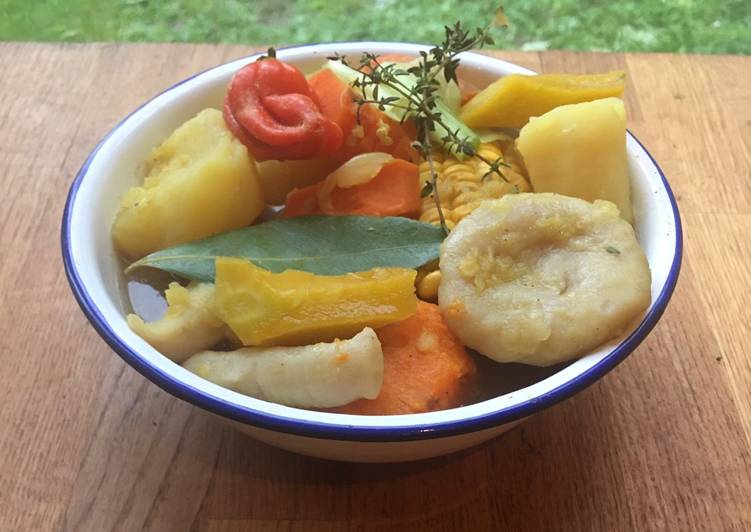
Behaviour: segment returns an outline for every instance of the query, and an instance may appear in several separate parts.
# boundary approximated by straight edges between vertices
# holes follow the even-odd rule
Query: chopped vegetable
[[[303,74],[293,66],[273,58],[267,58],[248,64],[236,73],[229,85],[224,107],[224,117],[232,131],[247,147],[257,160],[307,159],[334,154],[342,146],[343,134],[340,126],[322,114],[315,96]]]
[[[342,82],[328,68],[323,68],[309,77],[307,81],[318,102],[322,114],[339,126],[345,138],[349,135],[356,122],[355,117],[355,104],[352,97],[352,93],[348,86]]]
[[[342,188],[349,188],[358,185],[364,184],[372,180],[381,170],[385,164],[390,162],[394,159],[390,154],[379,152],[371,152],[354,157],[331,173],[326,179],[325,188],[332,188],[335,186]]]
[[[123,197],[112,228],[113,239],[120,253],[130,259],[136,259],[161,249],[249,225],[256,219],[263,209],[264,201],[257,173],[245,147],[231,134],[218,110],[206,109],[179,127],[158,147],[154,149],[147,162],[148,174],[142,186],[131,188]]]
[[[374,400],[363,399],[332,410],[338,413],[370,415],[386,415],[420,413],[452,408],[460,405],[466,396],[476,370],[474,362],[466,350],[449,330],[436,305],[418,301],[415,315],[407,319],[378,329],[377,333],[381,343],[384,359],[384,376],[381,391]]]
[[[360,398],[375,398],[379,392],[383,376],[383,356],[379,340],[372,329],[366,328],[350,339],[295,347],[251,347],[229,352],[206,351],[192,356],[183,364],[186,369],[214,383],[249,396],[291,406],[307,408],[322,408],[339,406]]]
[[[342,185],[341,181],[327,180],[305,188],[292,191],[287,198],[284,214],[287,218],[317,214],[340,215],[402,216],[415,216],[419,213],[421,201],[420,196],[420,188],[417,165],[400,159],[392,159],[384,164],[374,177],[362,184],[346,187]]]
[[[173,281],[165,292],[168,308],[166,314],[159,320],[147,323],[135,314],[129,314],[126,319],[130,328],[160,352],[172,360],[179,363],[192,354],[214,346],[225,338],[226,326],[213,312],[214,284],[206,283],[193,284],[186,288]]]
[[[598,199],[608,200],[616,204],[623,218],[630,222],[633,220],[630,189],[630,176],[626,148],[626,116],[623,101],[616,98],[607,98],[601,100],[559,107],[533,120],[522,129],[518,141],[518,147],[528,168],[531,182],[535,192],[553,192],[590,201]]]
[[[400,123],[385,114],[372,105],[363,106],[359,112],[359,124],[357,109],[354,99],[355,94],[350,85],[343,81],[329,68],[324,68],[310,77],[309,83],[320,104],[322,113],[341,128],[344,138],[341,148],[334,156],[337,161],[344,162],[357,155],[372,152],[385,152],[402,159],[413,161],[417,159],[417,154],[411,145],[415,138],[414,126],[409,123]]]
[[[375,86],[378,87],[378,95],[380,99],[388,98],[392,99],[390,104],[384,107],[386,116],[397,123],[405,121],[405,107],[410,106],[413,110],[416,101],[422,101],[422,92],[415,92],[415,88],[418,84],[418,77],[411,74],[400,76],[399,80],[411,94],[410,98],[406,97],[392,86],[386,82],[368,85],[367,89],[362,87],[362,79],[366,74],[353,69],[339,61],[329,61],[328,66],[341,80],[351,86],[355,82],[360,83],[359,94],[365,98],[374,99]],[[455,151],[456,147],[452,141],[447,141],[447,137],[455,136],[461,138],[468,146],[476,147],[479,142],[477,135],[464,123],[457,116],[442,99],[436,98],[430,102],[435,107],[432,115],[438,117],[434,128],[430,130],[430,136],[437,145],[443,146],[450,151]],[[364,109],[371,106],[361,108],[361,114]],[[440,88],[439,84],[436,89]]]
[[[216,263],[216,313],[233,331],[245,345],[299,345],[350,337],[367,326],[376,327],[404,319],[415,312],[416,299],[414,292],[415,270],[399,268],[379,268],[364,272],[333,276],[322,276],[290,269],[276,275],[245,260],[233,258],[217,258]]]
[[[625,73],[621,71],[615,71],[603,74],[585,75],[562,74],[524,75],[514,74],[502,77],[478,93],[463,106],[459,118],[471,127],[493,127],[522,128],[532,117],[539,116],[561,105],[590,101],[611,96],[622,96],[625,83]]]
[[[452,80],[448,80],[443,76],[438,76],[435,80],[439,83],[437,94],[441,101],[450,109],[453,114],[458,114],[462,101],[462,91],[459,89],[463,82],[457,73],[457,81]],[[376,58],[379,65],[398,64],[399,68],[406,69],[419,64],[419,56],[396,53],[380,55]],[[375,61],[371,61],[370,65],[362,68],[364,70],[372,70],[375,65]]]

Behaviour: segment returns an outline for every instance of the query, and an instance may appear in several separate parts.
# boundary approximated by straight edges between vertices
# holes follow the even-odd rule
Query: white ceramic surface
[[[331,459],[380,462],[419,459],[451,452],[476,444],[507,430],[522,418],[572,395],[609,371],[641,342],[661,316],[676,283],[681,257],[681,230],[677,209],[666,181],[646,150],[630,134],[627,143],[633,181],[632,186],[637,233],[652,270],[652,304],[645,316],[620,338],[608,343],[549,377],[523,389],[468,406],[439,412],[398,416],[350,416],[295,409],[247,397],[203,380],[161,355],[128,328],[125,318],[128,309],[124,283],[110,237],[110,229],[120,196],[139,180],[139,170],[150,150],[161,142],[173,129],[205,107],[220,107],[229,78],[254,56],[220,66],[183,81],[143,105],[111,131],[89,157],[73,183],[63,219],[62,234],[63,257],[74,294],[95,328],[117,353],[142,374],[172,394],[240,424],[246,432],[266,442],[297,452]],[[396,43],[336,43],[280,49],[278,57],[310,72],[335,52],[354,55],[364,50],[376,53],[417,52],[425,47]],[[510,73],[532,73],[524,68],[477,54],[465,54],[462,59],[462,72],[481,84]]]

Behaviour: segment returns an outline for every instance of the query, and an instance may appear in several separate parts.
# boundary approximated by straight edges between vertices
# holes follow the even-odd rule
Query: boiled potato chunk
[[[291,406],[307,408],[327,408],[344,405],[361,398],[374,399],[379,393],[383,378],[383,355],[380,342],[373,329],[365,328],[351,339],[296,347],[251,347],[229,352],[205,352],[194,355],[183,364],[186,369],[216,384],[249,396]]]
[[[158,321],[146,322],[135,314],[128,314],[127,321],[130,328],[165,356],[176,362],[180,363],[193,354],[212,347],[225,338],[226,327],[213,311],[215,288],[212,283],[199,283],[184,287],[173,281],[165,292],[168,308],[166,314]]]
[[[624,332],[632,321],[649,306],[651,299],[651,277],[648,263],[630,224],[620,218],[616,207],[610,202],[598,200],[592,203],[579,199],[548,193],[522,193],[484,202],[453,229],[442,245],[440,258],[441,280],[439,288],[439,306],[449,327],[465,345],[496,361],[546,366],[576,358]]]
[[[134,260],[161,249],[249,225],[262,211],[264,204],[262,191],[256,169],[245,147],[234,137],[226,126],[221,112],[214,109],[206,109],[174,131],[167,140],[153,151],[148,161],[148,174],[142,186],[132,188],[124,195],[112,229],[114,241],[119,251],[128,258]]]
[[[562,106],[531,120],[520,132],[517,145],[527,167],[533,189],[537,192],[553,192],[590,201],[600,199],[610,201],[616,205],[624,219],[633,223],[629,170],[626,149],[626,115],[623,101],[617,98],[607,98],[589,102]]]
[[[216,312],[245,345],[304,345],[316,342],[350,337],[365,327],[377,327],[405,319],[415,313],[417,304],[414,285],[416,270],[400,268],[377,268],[364,272],[326,276],[295,270],[287,270],[280,273],[271,273],[244,259],[221,257],[216,259]]]

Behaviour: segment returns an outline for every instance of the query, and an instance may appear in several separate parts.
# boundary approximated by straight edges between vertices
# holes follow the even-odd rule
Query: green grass
[[[277,0],[0,0],[0,40],[79,41],[214,42],[276,45],[341,40],[391,40],[417,42],[436,42],[442,35],[442,25],[460,18],[469,25],[484,26],[492,16],[497,1],[446,0]],[[506,0],[506,10],[512,24],[509,29],[497,32],[496,48],[548,49],[724,53],[751,53],[751,0],[644,0],[640,1],[592,0]]]

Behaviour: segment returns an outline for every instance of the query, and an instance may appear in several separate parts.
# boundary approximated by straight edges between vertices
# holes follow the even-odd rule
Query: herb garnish
[[[273,272],[295,269],[322,275],[336,275],[369,270],[376,267],[389,267],[416,268],[438,258],[440,245],[444,238],[441,229],[433,225],[401,217],[341,216],[312,216],[274,220],[163,249],[146,256],[128,266],[125,273],[129,274],[139,268],[146,267],[161,269],[191,280],[213,281],[216,257],[236,257],[248,259],[258,266]]]
[[[457,82],[456,72],[460,62],[458,54],[493,43],[489,27],[476,29],[472,31],[464,29],[459,21],[452,26],[445,26],[445,37],[442,43],[427,51],[421,51],[417,64],[408,68],[395,64],[382,64],[374,53],[364,53],[357,63],[351,64],[346,57],[338,55],[330,58],[359,72],[359,78],[353,82],[353,87],[360,93],[354,100],[358,106],[357,114],[358,120],[361,107],[371,103],[383,112],[388,108],[400,110],[401,123],[410,118],[414,120],[418,137],[413,146],[428,164],[431,178],[422,189],[422,197],[433,195],[443,232],[449,234],[438,195],[437,178],[432,155],[433,147],[431,136],[438,131],[446,151],[479,159],[489,167],[482,179],[494,174],[508,182],[501,168],[510,166],[500,157],[492,161],[477,153],[475,143],[462,133],[461,128],[451,128],[441,111],[438,92],[441,86],[440,75],[446,83]],[[502,8],[499,8],[500,20],[504,21]]]

